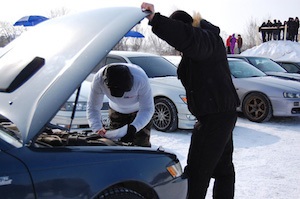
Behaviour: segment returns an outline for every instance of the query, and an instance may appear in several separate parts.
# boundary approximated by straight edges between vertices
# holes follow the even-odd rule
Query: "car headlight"
[[[179,96],[184,103],[187,104],[187,99],[186,95],[181,95]]]
[[[178,160],[178,162],[172,165],[167,167],[167,169],[171,176],[174,178],[181,176],[183,172],[182,173],[182,168],[180,163]]]
[[[63,111],[72,111],[74,107],[75,103],[73,102],[66,102],[61,108],[60,110]],[[77,111],[86,111],[87,103],[85,102],[78,102],[76,108]]]
[[[284,92],[283,94],[284,98],[300,98],[300,93],[285,92]]]

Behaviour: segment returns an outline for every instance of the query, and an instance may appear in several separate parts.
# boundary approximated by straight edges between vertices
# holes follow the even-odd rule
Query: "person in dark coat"
[[[294,41],[295,35],[295,33],[296,23],[295,23],[293,18],[291,17],[290,17],[287,22],[287,28],[288,36],[288,40]]]
[[[299,24],[299,18],[297,17],[295,17],[296,28],[295,31],[295,41],[298,42],[298,38]]]
[[[236,109],[239,104],[239,99],[232,81],[227,59],[226,50],[222,39],[219,35],[220,29],[204,19],[193,20],[191,16],[185,12],[180,10],[174,12],[170,17],[166,17],[158,13],[154,13],[154,5],[147,3],[142,3],[141,10],[149,10],[153,13],[147,16],[147,17],[152,28],[152,32],[182,53],[182,58],[177,70],[178,76],[186,90],[187,100],[187,104],[190,111],[198,120],[192,132],[191,141],[188,156],[187,165],[184,170],[184,174],[188,180],[188,199],[204,199],[211,178],[215,178],[213,192],[214,198],[224,198],[229,199],[234,197],[235,172],[232,160],[233,148],[232,132],[235,126],[237,115]]]
[[[273,36],[273,30],[269,29],[267,31],[267,41],[271,41]],[[269,20],[268,19],[267,26],[269,28],[273,27],[273,25],[271,21]]]
[[[278,30],[278,40],[281,40],[281,31],[285,30],[283,28],[282,30],[282,25],[283,25],[281,21],[279,19],[277,22],[277,26],[276,26]]]
[[[280,40],[278,39],[279,35],[279,32],[278,23],[276,19],[274,19],[273,22],[273,27],[277,29],[274,29],[273,32],[273,40]]]
[[[238,34],[237,42],[238,50],[239,55],[241,53],[241,49],[243,44],[243,40],[240,34]]]
[[[267,26],[267,25],[264,21],[261,26],[259,28],[259,32],[261,32],[262,36],[263,43],[264,42],[266,42],[266,30],[262,28],[268,27]]]

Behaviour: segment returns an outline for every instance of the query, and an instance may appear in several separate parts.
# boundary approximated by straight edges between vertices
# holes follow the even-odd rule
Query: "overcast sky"
[[[300,0],[248,0],[150,0],[145,2],[154,3],[156,11],[168,16],[176,9],[181,9],[186,11],[192,15],[195,11],[200,13],[202,17],[213,23],[221,28],[221,30],[229,34],[236,33],[244,33],[250,21],[256,21],[259,25],[268,19],[278,19],[284,21],[291,17],[299,17],[300,13]],[[69,13],[92,8],[104,6],[134,6],[139,7],[143,1],[137,0],[9,0],[0,6],[0,21],[4,21],[13,23],[23,16],[30,15],[42,15],[48,17],[50,16],[50,11],[52,10],[64,8],[69,11]]]

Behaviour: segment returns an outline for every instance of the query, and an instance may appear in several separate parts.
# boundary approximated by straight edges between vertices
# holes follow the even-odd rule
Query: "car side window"
[[[105,65],[113,63],[127,63],[126,60],[122,59],[123,58],[112,57],[108,57],[107,56]]]
[[[282,66],[288,71],[292,73],[297,73],[298,71],[297,67],[295,65],[288,63],[283,63]]]
[[[108,64],[115,63],[126,63],[126,61],[124,59],[115,57],[107,57],[103,58],[99,64],[97,66],[92,72],[92,74],[94,74],[98,72],[99,70],[99,69]]]
[[[106,58],[103,58],[99,64],[98,64],[96,68],[94,68],[94,71],[93,69],[92,74],[94,74],[98,72],[98,70],[104,66],[106,61]]]

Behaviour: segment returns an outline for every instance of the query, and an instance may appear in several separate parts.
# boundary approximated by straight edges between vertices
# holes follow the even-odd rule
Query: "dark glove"
[[[128,127],[126,135],[123,137],[121,139],[122,142],[133,142],[136,132],[136,128],[132,125],[128,125]]]

